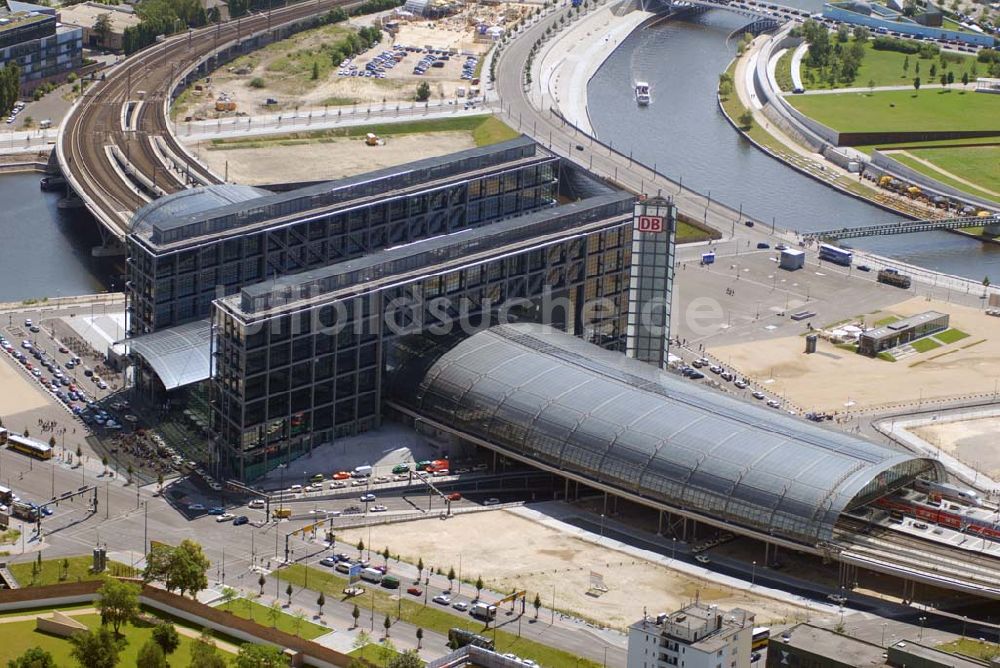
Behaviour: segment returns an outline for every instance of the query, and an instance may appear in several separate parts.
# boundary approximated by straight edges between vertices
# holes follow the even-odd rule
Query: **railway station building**
[[[879,353],[947,329],[949,325],[949,315],[934,311],[929,311],[892,322],[883,326],[863,331],[859,338],[858,353],[874,357]]]

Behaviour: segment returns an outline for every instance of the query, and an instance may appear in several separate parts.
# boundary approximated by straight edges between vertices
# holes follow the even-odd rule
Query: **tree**
[[[955,79],[954,72],[952,71],[948,71],[947,76],[947,84],[951,84],[954,83]]]
[[[420,102],[424,102],[430,99],[431,94],[430,85],[426,82],[421,82],[416,89],[416,101]]]
[[[231,587],[225,586],[222,590],[222,599],[226,607],[227,611],[229,611],[231,606],[232,601],[238,597],[238,591]]]
[[[275,646],[250,643],[246,643],[241,646],[234,663],[235,668],[280,668],[288,665],[288,660],[281,648]]]
[[[55,448],[57,442],[54,436],[51,436],[49,440],[49,444],[50,448]]]
[[[967,86],[969,82],[969,76],[968,72],[964,72],[961,79],[963,86]]]
[[[276,627],[277,621],[281,614],[281,607],[279,602],[276,600],[271,603],[268,609],[268,617],[271,619],[272,627]]]
[[[141,647],[138,654],[136,664],[138,668],[167,668],[167,661],[162,647],[153,639],[149,639]]]
[[[937,76],[937,68],[936,64],[932,63],[930,67],[929,74],[930,78],[932,79]]]
[[[542,604],[539,593],[536,593],[535,597],[532,603],[535,610],[535,619],[537,620],[539,615],[539,611]]]
[[[304,621],[305,615],[301,609],[297,609],[293,616],[293,626],[296,636],[300,636],[302,625]]]
[[[359,541],[357,545],[357,549],[359,553],[359,558],[364,549],[365,549],[365,545],[363,541],[364,540],[359,539]]]
[[[354,628],[357,628],[358,624],[358,620],[360,616],[360,610],[357,604],[355,604],[351,613],[354,621]]]
[[[264,587],[266,583],[266,579],[263,573],[260,573],[258,580],[258,584],[260,588],[260,592],[259,595],[263,597]]]
[[[389,636],[389,629],[391,628],[392,622],[389,616],[390,615],[386,615],[383,622],[383,626],[385,630],[385,637],[388,638]]]
[[[448,573],[447,578],[449,582],[449,590],[452,588],[456,575],[454,568],[450,566]]]
[[[182,595],[189,593],[194,597],[208,585],[206,571],[210,564],[201,547],[197,542],[185,539],[176,547],[156,545],[147,556],[147,564],[143,572],[143,580],[147,582],[155,580],[162,581],[168,591],[179,590]]]
[[[161,622],[154,627],[152,634],[152,639],[160,646],[165,656],[175,652],[180,643],[180,637],[174,625],[169,622]]]
[[[981,284],[985,287],[983,288],[988,288],[991,284],[990,280],[988,276],[985,276]]]
[[[71,655],[82,668],[115,668],[121,648],[120,641],[115,637],[114,633],[105,626],[101,626],[97,629],[74,634],[69,639],[72,646]]]
[[[481,576],[478,576],[474,586],[475,586],[476,590],[476,599],[478,600],[480,596],[481,591],[484,586],[484,582]]]
[[[78,459],[82,458],[83,453],[82,448],[79,444],[76,450],[76,456]],[[27,437],[28,433],[26,429],[24,433]]]
[[[191,653],[190,668],[226,668],[227,664],[224,658],[220,656],[214,641],[206,632],[201,635],[191,646],[190,655]]]
[[[117,580],[113,578],[107,578],[98,592],[100,596],[99,609],[101,615],[102,625],[110,623],[114,631],[115,636],[119,636],[119,630],[122,624],[133,621],[138,613],[140,588],[135,584]]]
[[[903,71],[905,77],[908,74],[909,66],[909,58],[907,54],[905,57],[904,55],[903,67]]]
[[[56,664],[51,654],[40,647],[34,647],[28,649],[19,656],[8,661],[7,668],[56,668]]]
[[[157,481],[158,489],[161,490],[164,482],[164,477],[162,473],[158,473],[157,477]]]
[[[388,561],[390,557],[390,552],[388,547],[386,546],[383,551],[382,550],[381,556],[383,556],[385,564],[387,568]]]
[[[918,60],[915,64],[915,66],[914,70],[915,74],[919,74],[920,72],[920,63]]]
[[[753,114],[750,110],[746,110],[738,119],[741,127],[746,130],[750,130],[753,126],[754,120]]]
[[[359,649],[371,643],[371,636],[367,631],[361,630],[357,635],[353,641],[352,645],[354,649]]]
[[[415,650],[409,650],[394,657],[386,664],[386,668],[422,668],[424,662],[419,656]]]
[[[322,590],[319,594],[316,602],[319,610],[319,615],[321,616],[323,612],[323,608],[325,604],[325,596]]]
[[[869,87],[871,94],[872,92],[873,94],[876,83],[874,79],[870,79],[868,83],[868,87]]]
[[[288,583],[288,584],[285,591],[288,598],[288,604],[290,607],[291,603],[291,599],[293,592],[293,587],[291,583]]]
[[[423,629],[419,626],[416,630],[416,636],[418,643],[417,648],[418,650],[422,648],[422,641],[424,634]]]
[[[913,86],[915,90],[919,90],[921,84],[921,80],[920,77],[915,77],[913,80]]]
[[[948,84],[947,74],[942,74],[940,77],[940,83],[941,85],[946,87]]]
[[[424,569],[424,563],[422,557],[418,557],[417,567],[418,569],[418,575],[417,582],[422,578],[422,573]]]
[[[62,560],[61,566],[62,572],[60,578],[62,580],[68,579],[68,574],[70,566],[70,562],[69,562],[67,557]]]
[[[99,46],[103,48],[107,47],[107,40],[112,32],[111,13],[102,13],[97,16],[92,31],[97,38]]]
[[[320,72],[319,71],[319,66],[318,61],[314,61],[313,63],[311,77],[312,80],[318,80]]]

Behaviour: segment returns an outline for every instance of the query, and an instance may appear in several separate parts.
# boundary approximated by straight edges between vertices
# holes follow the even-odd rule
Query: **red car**
[[[449,494],[448,494],[446,498],[450,501],[458,501],[462,499],[462,495],[458,492],[453,492]]]
[[[408,593],[415,596],[420,596],[424,593],[420,587],[412,586],[407,589]]]
[[[339,471],[341,472],[334,473],[332,477],[333,480],[343,480],[351,478],[351,473],[344,471]]]

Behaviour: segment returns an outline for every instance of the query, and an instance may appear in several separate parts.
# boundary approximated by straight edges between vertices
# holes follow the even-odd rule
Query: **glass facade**
[[[833,527],[843,511],[924,475],[933,478],[943,474],[939,462],[919,458],[841,433],[832,432],[695,385],[643,363],[604,350],[551,329],[515,323],[491,328],[459,343],[432,364],[422,361],[423,377],[409,384],[393,382],[394,398],[434,421],[555,469],[584,476],[597,484],[632,494],[656,506],[688,510],[809,545],[832,539]]]
[[[284,219],[279,204],[270,204],[274,218],[267,224],[250,229],[229,226],[226,234],[188,239],[176,249],[152,243],[148,228],[158,225],[141,225],[127,237],[132,336],[210,316],[212,300],[238,291],[240,287],[361,256],[379,250],[490,223],[497,220],[551,206],[556,199],[559,159],[546,155],[497,164],[494,156],[489,166],[472,173],[459,173],[433,183],[418,183],[410,173],[406,189],[379,197],[364,197],[364,186],[350,197],[339,187],[340,202],[332,209],[302,211]],[[262,206],[256,199],[220,208],[243,207],[251,223]],[[424,176],[435,176],[434,171],[426,168]],[[451,162],[449,173],[457,171]],[[274,196],[258,198],[268,202]]]
[[[547,322],[567,332],[616,349],[623,349],[631,240],[631,197],[619,195],[613,207],[602,197],[595,204],[575,203],[568,217],[558,208],[534,215],[536,235],[516,234],[499,244],[487,228],[453,239],[435,239],[372,255],[369,269],[327,273],[352,277],[336,290],[317,293],[311,276],[303,275],[296,293],[288,285],[275,287],[281,297],[264,299],[261,286],[252,288],[260,301],[235,296],[218,301],[214,314],[213,431],[217,434],[221,460],[229,475],[248,481],[322,443],[374,427],[380,420],[385,368],[393,365],[394,343],[413,334],[426,332],[443,337],[472,334],[500,321]],[[445,253],[444,242],[466,251]],[[587,300],[599,301],[601,309],[587,309]],[[552,227],[548,218],[559,221],[558,230]],[[604,211],[604,216],[591,216],[594,210]]]

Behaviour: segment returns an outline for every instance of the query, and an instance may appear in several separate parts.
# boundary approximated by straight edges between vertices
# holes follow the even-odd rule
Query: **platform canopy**
[[[210,362],[211,320],[205,319],[165,329],[128,340],[130,352],[141,356],[155,372],[166,390],[172,390],[206,380],[210,377],[211,369]]]

